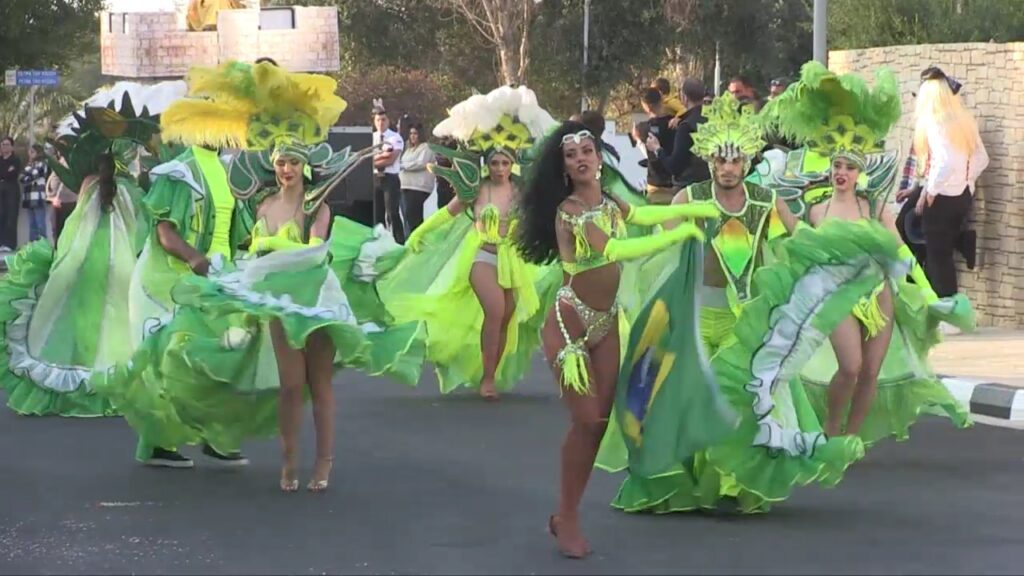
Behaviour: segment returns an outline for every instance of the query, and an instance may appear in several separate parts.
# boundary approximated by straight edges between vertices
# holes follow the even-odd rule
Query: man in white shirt
[[[400,212],[400,204],[401,186],[399,177],[400,171],[400,158],[405,145],[401,135],[390,129],[390,122],[385,109],[381,106],[375,106],[373,113],[374,130],[373,145],[383,144],[380,150],[373,156],[374,176],[374,224],[385,224],[391,231],[397,243],[404,244],[405,238]]]

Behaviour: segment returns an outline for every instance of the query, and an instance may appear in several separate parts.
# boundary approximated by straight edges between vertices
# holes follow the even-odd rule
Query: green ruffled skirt
[[[484,372],[479,340],[484,317],[483,310],[469,280],[475,257],[483,243],[468,218],[460,216],[451,223],[427,235],[423,251],[417,254],[408,251],[388,253],[383,263],[373,262],[374,242],[368,242],[360,259],[362,269],[376,268],[378,277],[374,279],[377,294],[387,314],[397,322],[422,322],[426,331],[426,358],[433,364],[443,393],[448,393],[461,386],[478,388]],[[508,327],[507,342],[496,372],[496,387],[500,390],[509,390],[528,373],[533,355],[540,345],[540,330],[545,318],[546,304],[552,302],[561,279],[559,271],[552,267],[540,267],[525,263],[510,245],[499,249],[497,272],[500,283],[504,279],[514,292],[517,307]],[[380,238],[377,232],[364,231],[363,236]],[[347,222],[348,227],[362,227],[357,223]]]
[[[898,258],[896,241],[877,223],[833,221],[816,230],[802,230],[775,245],[777,260],[755,273],[756,296],[742,307],[731,337],[710,360],[719,388],[739,417],[739,426],[727,441],[722,442],[661,473],[644,476],[629,474],[612,505],[626,511],[670,512],[719,507],[725,499],[746,513],[767,511],[772,503],[787,499],[794,487],[814,483],[832,487],[840,481],[847,467],[864,455],[864,443],[857,437],[828,438],[823,434],[818,417],[798,375],[835,327],[848,316],[855,303],[887,277],[899,277],[905,272]]]
[[[137,231],[144,228],[135,205],[140,192],[133,182],[119,178],[112,209],[105,210],[100,206],[96,185],[84,190],[79,203],[69,219],[55,251],[45,239],[31,243],[8,260],[8,274],[0,283],[0,319],[3,323],[1,350],[8,367],[0,379],[8,394],[8,406],[23,415],[102,416],[114,415],[115,411],[107,399],[95,393],[89,382],[94,370],[102,370],[131,357],[128,294],[131,276],[136,263]]]
[[[968,408],[955,399],[938,377],[929,368],[927,360],[929,351],[940,339],[938,326],[943,305],[957,306],[967,310],[971,306],[963,296],[929,307],[920,288],[901,279],[889,284],[898,286],[893,299],[895,322],[889,347],[879,373],[876,398],[857,435],[868,445],[890,437],[896,440],[906,440],[909,436],[909,429],[923,413],[946,415],[958,428],[971,425]],[[824,343],[801,372],[800,376],[812,404],[822,420],[828,416],[827,395],[829,383],[837,368],[837,362],[831,344]]]
[[[279,321],[289,345],[301,350],[312,333],[322,331],[336,347],[335,367],[352,367],[373,375],[385,375],[404,381],[417,377],[423,354],[422,329],[416,324],[386,326],[361,322],[329,262],[329,244],[316,247],[240,260],[204,277],[186,276],[171,290],[178,308],[172,321],[146,340],[127,365],[119,366],[96,379],[95,386],[117,406],[148,445],[167,447],[205,442],[221,452],[234,452],[245,438],[276,436],[279,382],[269,327],[271,321]]]

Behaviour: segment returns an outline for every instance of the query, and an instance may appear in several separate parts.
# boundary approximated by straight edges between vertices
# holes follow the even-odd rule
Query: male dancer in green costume
[[[133,328],[133,345],[138,348],[145,338],[159,337],[157,331],[171,320],[175,307],[170,291],[180,277],[189,274],[205,275],[217,258],[232,259],[236,250],[248,238],[252,223],[251,215],[244,205],[238,205],[229,187],[225,169],[214,149],[194,144],[174,160],[154,168],[150,174],[153,184],[144,201],[152,215],[155,225],[141,256],[132,281],[130,296],[131,320]],[[183,468],[192,467],[193,462],[179,453],[175,447],[152,445],[141,430],[136,458],[148,465]],[[249,462],[240,453],[220,454],[207,444],[203,450],[204,454],[225,464],[244,465]],[[150,373],[144,373],[140,378],[155,377]]]
[[[754,297],[753,273],[771,260],[770,241],[793,232],[799,223],[782,199],[772,190],[744,180],[751,158],[765,145],[749,109],[741,110],[734,97],[726,93],[705,109],[709,120],[694,135],[694,152],[711,164],[712,180],[692,185],[679,192],[672,203],[713,202],[721,212],[721,219],[704,221],[707,248],[704,259],[703,284],[700,288],[700,335],[722,389],[742,421],[736,434],[726,442],[703,451],[670,470],[646,477],[630,472],[612,505],[626,511],[674,512],[717,507],[723,498],[736,503],[742,512],[766,511],[771,502],[784,499],[792,485],[814,481],[837,482],[843,468],[863,453],[859,442],[825,438],[815,423],[803,417],[813,413],[805,397],[782,386],[768,395],[781,409],[762,414],[754,391],[747,388],[747,382],[737,378],[723,378],[714,355],[734,342],[734,332],[741,308]]]

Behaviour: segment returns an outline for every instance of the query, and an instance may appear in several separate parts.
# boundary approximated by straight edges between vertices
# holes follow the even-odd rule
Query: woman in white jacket
[[[954,248],[970,211],[977,180],[989,163],[989,157],[980,136],[976,120],[963,105],[958,95],[959,84],[938,68],[932,66],[921,73],[922,82],[917,95],[913,149],[917,159],[918,176],[923,180],[923,191],[915,209],[918,215],[923,214],[926,251],[926,274],[939,298],[954,296],[958,291],[957,273],[953,258]]]
[[[406,239],[423,221],[423,207],[426,199],[435,190],[435,177],[426,167],[436,161],[435,155],[423,138],[424,130],[422,124],[416,123],[410,128],[407,145],[400,159],[401,207],[402,216]]]

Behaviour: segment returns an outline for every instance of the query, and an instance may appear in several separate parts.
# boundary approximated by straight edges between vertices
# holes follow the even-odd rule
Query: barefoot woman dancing
[[[460,143],[459,151],[434,146],[435,152],[452,160],[452,168],[431,167],[432,172],[454,184],[458,196],[428,219],[410,235],[407,244],[411,252],[381,284],[380,296],[394,317],[400,321],[424,321],[427,333],[427,357],[434,364],[442,392],[449,392],[460,386],[479,387],[480,396],[492,401],[522,378],[529,366],[530,356],[539,344],[537,335],[543,317],[534,283],[540,270],[526,263],[511,242],[520,218],[517,167],[521,153],[556,123],[537,103],[534,93],[525,87],[512,88],[505,86],[484,95],[475,95],[452,108],[450,116],[436,127],[434,135],[455,137]]]
[[[554,308],[548,314],[542,332],[543,350],[562,388],[562,396],[572,420],[561,450],[561,484],[558,514],[549,518],[549,530],[557,539],[559,551],[567,557],[582,558],[591,551],[579,525],[578,510],[611,410],[620,367],[619,307],[616,297],[620,285],[620,261],[651,255],[690,238],[701,238],[701,231],[690,221],[670,231],[634,239],[625,239],[626,223],[648,226],[679,217],[708,212],[707,207],[632,207],[606,194],[600,186],[601,163],[601,143],[583,124],[567,121],[549,136],[532,170],[522,201],[523,224],[518,241],[525,258],[540,265],[560,259],[563,272],[562,286],[558,291]]]

